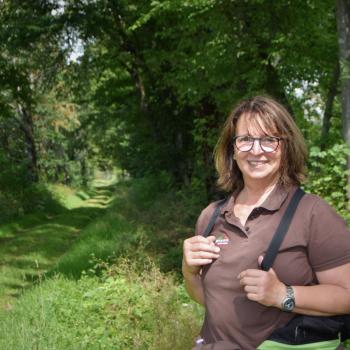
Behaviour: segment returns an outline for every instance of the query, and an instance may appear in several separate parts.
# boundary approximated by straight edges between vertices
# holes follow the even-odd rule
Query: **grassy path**
[[[70,247],[81,231],[85,227],[96,218],[104,213],[113,198],[111,184],[103,180],[95,181],[93,192],[88,193],[73,193],[62,187],[60,191],[66,205],[62,212],[56,215],[50,215],[44,212],[33,215],[27,215],[12,223],[0,226],[0,308],[10,309],[14,299],[18,296],[45,272],[51,269],[57,261]]]

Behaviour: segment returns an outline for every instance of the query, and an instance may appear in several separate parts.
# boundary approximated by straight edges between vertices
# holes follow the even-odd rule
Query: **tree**
[[[46,179],[69,178],[69,167],[59,164],[58,155],[67,163],[79,158],[84,170],[86,157],[96,160],[101,166],[117,165],[135,176],[164,171],[170,173],[177,184],[203,183],[210,197],[213,193],[215,178],[212,163],[212,152],[219,133],[220,126],[234,103],[241,98],[260,93],[267,93],[277,98],[291,110],[310,144],[321,141],[325,148],[333,143],[334,129],[339,129],[336,123],[338,95],[338,74],[337,37],[334,2],[330,0],[321,2],[314,0],[283,0],[276,2],[265,0],[240,1],[222,0],[166,0],[162,1],[128,0],[67,1],[62,2],[40,1],[16,3],[9,0],[2,2],[1,18],[4,24],[0,32],[2,49],[1,64],[3,75],[1,81],[2,121],[7,117],[16,128],[16,136],[22,129],[21,146],[22,154],[26,150],[33,172],[45,172]],[[55,120],[64,121],[67,109],[55,107],[75,105],[74,118],[80,123],[73,131],[62,128],[53,129],[49,124]],[[81,56],[75,63],[64,58],[78,38],[82,44]],[[315,101],[323,110],[323,132],[321,135],[321,113],[310,103]],[[73,133],[77,142],[67,141]],[[31,127],[19,129],[24,122]],[[297,89],[304,91],[301,97],[296,93]],[[9,148],[6,136],[2,143]],[[36,54],[29,61],[29,52]],[[63,90],[65,96],[56,93]]]
[[[20,3],[8,0],[0,2],[1,13],[0,17],[1,25],[0,38],[1,54],[0,58],[2,69],[0,77],[0,84],[2,94],[0,98],[3,109],[8,110],[6,116],[13,119],[10,125],[15,125],[22,132],[23,146],[23,161],[27,167],[27,182],[37,182],[39,178],[38,155],[35,134],[34,114],[38,97],[52,81],[54,75],[53,71],[58,68],[64,57],[58,45],[58,37],[59,29],[52,13],[58,7],[49,1],[24,1]]]
[[[286,0],[275,2],[260,0],[244,2],[202,0],[192,1],[124,1],[101,0],[92,2],[67,1],[66,20],[72,30],[78,33],[85,45],[84,55],[77,67],[86,78],[79,90],[84,91],[82,102],[89,96],[90,122],[98,147],[111,155],[120,166],[128,170],[132,175],[139,176],[145,173],[165,170],[171,173],[179,183],[190,182],[193,177],[200,177],[210,194],[215,182],[211,156],[221,125],[233,103],[238,99],[257,93],[267,93],[274,96],[293,110],[299,124],[308,132],[312,120],[305,117],[301,101],[296,98],[294,91],[298,88],[313,90],[325,100],[329,95],[325,116],[331,116],[334,93],[332,86],[333,70],[337,63],[336,46],[336,28],[334,18],[334,7],[332,2],[302,1],[291,2]],[[108,129],[109,141],[105,137],[95,137]]]
[[[341,72],[341,103],[342,107],[343,135],[345,141],[350,147],[350,0],[337,0],[337,25],[338,29],[339,57]],[[350,204],[350,172],[348,178],[348,198]],[[350,170],[350,154],[348,157],[348,164],[347,169]]]

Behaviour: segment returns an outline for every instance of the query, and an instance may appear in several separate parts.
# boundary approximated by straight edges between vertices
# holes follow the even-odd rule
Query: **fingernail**
[[[220,248],[218,247],[216,247],[215,250],[215,252],[220,252]]]

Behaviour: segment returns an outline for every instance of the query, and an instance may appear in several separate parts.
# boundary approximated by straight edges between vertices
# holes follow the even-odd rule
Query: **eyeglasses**
[[[239,136],[235,136],[233,139],[235,145],[237,149],[243,152],[249,152],[253,148],[254,144],[255,141],[259,141],[260,148],[265,152],[267,153],[275,151],[278,148],[280,140],[282,140],[282,138],[273,136],[266,136],[259,138],[254,137],[247,135],[243,135]]]

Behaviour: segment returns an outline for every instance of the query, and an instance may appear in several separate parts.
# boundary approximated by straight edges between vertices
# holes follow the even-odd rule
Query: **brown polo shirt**
[[[221,249],[219,258],[211,264],[202,268],[202,281],[204,290],[206,314],[201,334],[207,344],[217,343],[216,349],[240,350],[254,350],[277,328],[287,323],[293,315],[272,307],[267,307],[253,301],[248,300],[237,278],[240,272],[247,269],[258,268],[258,256],[264,255],[296,187],[288,188],[277,186],[262,205],[253,209],[244,227],[233,213],[234,194],[223,208],[212,232],[217,238],[217,243]],[[350,233],[344,220],[323,200],[315,195],[307,194],[301,200],[286,236],[280,248],[273,267],[280,280],[287,285],[311,285],[317,283],[315,272],[329,269],[350,262]],[[212,203],[201,212],[196,227],[196,234],[202,234],[210,219],[216,203]],[[205,345],[202,349],[214,349],[211,345]]]

